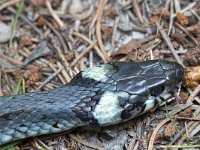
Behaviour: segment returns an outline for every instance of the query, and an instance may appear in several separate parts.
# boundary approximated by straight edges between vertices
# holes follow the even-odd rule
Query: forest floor
[[[186,77],[181,89],[179,98],[168,104],[142,116],[120,124],[102,128],[98,131],[78,128],[70,132],[48,135],[23,140],[23,141],[6,145],[8,149],[33,150],[37,149],[56,150],[74,149],[89,150],[95,149],[120,150],[126,150],[181,149],[200,149],[200,100],[199,95],[200,87],[199,83],[200,75],[200,67],[193,68],[200,65],[200,1],[195,0],[97,0],[0,0],[0,95],[3,96],[28,92],[50,90],[68,83],[81,70],[104,63],[116,61],[142,61],[152,59],[163,59],[177,62],[192,70],[191,76],[194,76],[199,79],[194,81]]]

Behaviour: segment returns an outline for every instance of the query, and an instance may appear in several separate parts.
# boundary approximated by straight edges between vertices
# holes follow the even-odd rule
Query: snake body
[[[0,97],[0,145],[3,144],[20,139],[53,133],[56,133],[69,130],[81,126],[94,125],[105,126],[115,124],[134,118],[158,106],[162,102],[172,98],[174,92],[177,92],[178,86],[182,81],[183,75],[183,70],[182,66],[176,63],[163,60],[148,60],[150,61],[138,62],[118,62],[100,65],[96,67],[90,68],[77,74],[70,83],[62,87],[57,88],[53,90],[9,96]]]

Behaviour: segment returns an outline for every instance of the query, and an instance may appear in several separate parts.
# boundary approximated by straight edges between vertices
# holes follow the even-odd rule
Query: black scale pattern
[[[53,90],[41,92],[24,94],[12,96],[8,96],[0,97],[0,145],[6,143],[19,139],[52,133],[60,132],[72,129],[76,127],[91,124],[98,123],[94,117],[92,112],[93,112],[101,97],[104,92],[110,91],[118,95],[119,101],[121,106],[124,109],[121,115],[122,119],[126,119],[133,113],[140,112],[142,111],[144,102],[151,93],[154,94],[159,90],[152,90],[163,86],[174,87],[182,81],[183,73],[183,69],[179,64],[165,61],[155,60],[154,61],[138,62],[132,62],[124,63],[122,62],[110,64],[113,69],[108,71],[106,75],[106,79],[98,81],[90,78],[83,78],[81,72],[68,84]]]

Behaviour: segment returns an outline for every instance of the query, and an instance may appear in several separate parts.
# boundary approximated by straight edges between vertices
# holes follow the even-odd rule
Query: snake
[[[0,96],[0,145],[22,139],[43,135],[69,131],[78,127],[97,125],[101,127],[112,125],[127,121],[157,108],[161,103],[166,102],[174,97],[174,93],[177,93],[183,80],[184,72],[184,68],[178,63],[165,60],[149,60],[145,61],[117,62],[108,63],[89,68],[80,72],[67,84],[51,90],[21,94],[9,96]]]

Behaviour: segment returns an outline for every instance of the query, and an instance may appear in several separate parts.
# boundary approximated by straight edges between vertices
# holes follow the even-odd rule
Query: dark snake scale
[[[184,75],[183,67],[176,63],[163,60],[148,60],[150,61],[138,62],[118,62],[101,65],[97,67],[90,68],[77,74],[70,83],[62,87],[47,91],[10,96],[0,97],[0,145],[20,139],[42,135],[61,132],[76,128],[76,127],[94,125],[105,126],[115,124],[132,119],[158,106],[163,102],[167,101],[173,97],[173,93],[178,91]]]

